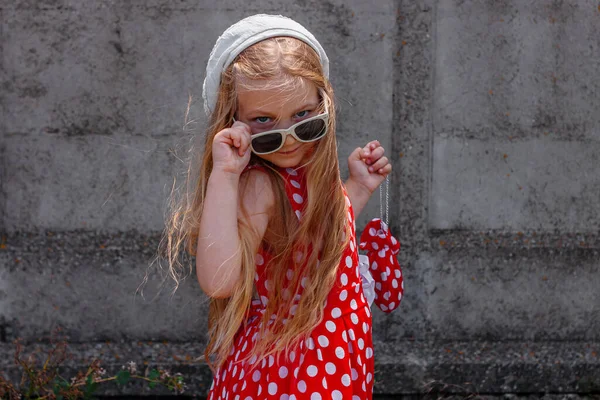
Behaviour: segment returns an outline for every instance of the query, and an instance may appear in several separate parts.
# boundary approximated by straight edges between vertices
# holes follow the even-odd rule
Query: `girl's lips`
[[[288,151],[280,151],[280,154],[287,154],[285,155],[293,153],[299,149],[300,147],[299,145],[298,147],[292,150]]]

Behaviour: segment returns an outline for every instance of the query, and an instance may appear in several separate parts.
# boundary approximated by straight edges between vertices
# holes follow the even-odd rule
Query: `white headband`
[[[203,86],[203,95],[205,112],[209,116],[215,107],[222,73],[242,51],[254,44],[268,38],[275,37],[293,37],[303,41],[312,47],[318,53],[321,63],[324,75],[327,79],[329,75],[329,60],[323,48],[314,36],[300,24],[289,18],[278,15],[257,14],[243,19],[228,28],[218,39],[210,54]]]

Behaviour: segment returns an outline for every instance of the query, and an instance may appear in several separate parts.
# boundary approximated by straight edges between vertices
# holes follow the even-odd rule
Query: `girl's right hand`
[[[240,175],[250,160],[251,152],[250,146],[251,136],[251,131],[248,125],[237,120],[230,128],[226,128],[217,133],[214,138],[212,145],[213,169],[217,169],[224,172]]]

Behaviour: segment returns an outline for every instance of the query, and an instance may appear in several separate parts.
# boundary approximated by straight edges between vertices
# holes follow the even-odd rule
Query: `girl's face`
[[[253,135],[263,132],[276,129],[285,129],[303,120],[317,115],[321,112],[319,108],[320,101],[317,88],[313,83],[303,80],[301,85],[280,85],[278,80],[266,83],[261,80],[244,80],[244,84],[236,87],[238,104],[238,111],[236,119],[249,125]],[[288,134],[282,148],[273,153],[258,156],[281,168],[296,167],[308,161],[316,142],[306,143],[299,142]]]

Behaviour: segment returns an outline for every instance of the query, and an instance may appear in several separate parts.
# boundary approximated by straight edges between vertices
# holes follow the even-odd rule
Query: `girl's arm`
[[[350,177],[345,183],[345,187],[347,192],[348,197],[352,205],[353,210],[355,219],[356,219],[370,198],[372,194],[370,190]]]
[[[238,219],[244,218],[241,212],[240,202],[243,204],[248,214],[248,223],[257,234],[249,238],[252,247],[256,252],[267,228],[269,212],[274,202],[274,198],[270,182],[266,174],[257,170],[250,170],[240,176],[213,170],[209,178],[200,226],[196,258],[196,268],[197,278],[202,289],[208,296],[216,298],[224,298],[229,297],[240,276],[241,266],[241,244],[238,228]]]
[[[358,218],[358,216],[368,201],[373,192],[391,171],[392,167],[387,157],[384,155],[385,151],[378,141],[370,141],[364,148],[356,148],[350,155],[348,159],[348,164],[350,175],[349,179],[345,182],[346,190],[354,211],[355,218]]]
[[[247,173],[243,173],[250,159],[250,150],[251,130],[247,124],[237,121],[230,127],[222,130],[216,134],[212,141],[213,168],[208,180],[200,224],[196,256],[196,272],[200,286],[211,297],[223,298],[229,297],[240,276],[242,258],[238,224],[240,217],[240,203],[243,202],[249,219],[248,224],[257,233],[249,239],[253,249],[257,250],[268,223],[268,211],[273,203],[272,189],[266,175],[261,172],[251,170]],[[238,188],[243,187],[243,194]]]

